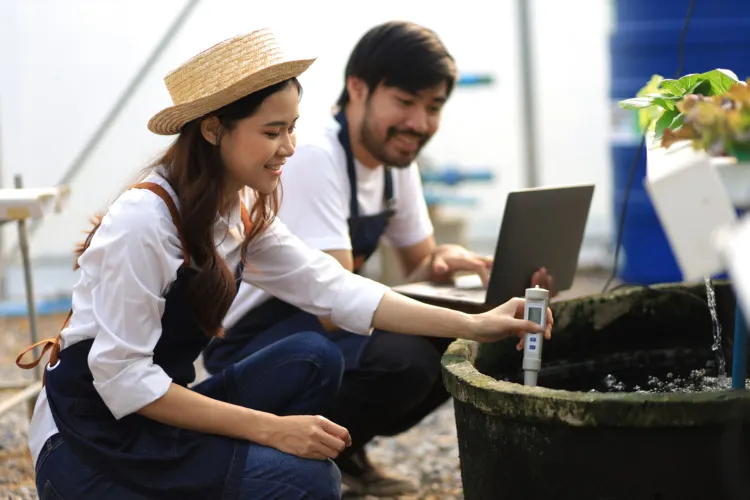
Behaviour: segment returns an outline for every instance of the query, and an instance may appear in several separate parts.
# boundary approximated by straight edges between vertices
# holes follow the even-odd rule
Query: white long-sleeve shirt
[[[166,204],[153,192],[143,189],[130,189],[121,195],[111,206],[89,247],[79,260],[81,274],[72,295],[74,313],[69,324],[61,333],[61,349],[86,339],[94,339],[88,359],[96,390],[115,418],[119,419],[135,412],[165,395],[172,381],[159,365],[153,364],[153,350],[161,335],[161,319],[165,305],[165,296],[183,262],[180,240]],[[277,219],[270,228],[252,242],[247,250],[247,265],[243,280],[313,314],[331,316],[333,322],[345,330],[367,335],[372,331],[372,318],[387,287],[346,271],[333,257],[307,247]],[[227,218],[218,216],[214,227],[214,239],[219,254],[233,271],[239,263],[244,232],[238,202]],[[43,445],[57,430],[47,400],[46,392],[43,388],[38,397],[29,432],[29,446],[35,463]],[[175,193],[163,178],[153,175],[147,181],[160,183],[180,206]],[[247,207],[253,204],[248,194]]]

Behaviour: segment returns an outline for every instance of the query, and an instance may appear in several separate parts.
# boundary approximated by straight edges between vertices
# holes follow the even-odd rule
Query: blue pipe
[[[494,84],[495,80],[494,76],[490,74],[484,73],[464,73],[460,75],[457,85],[461,87],[470,86],[481,86],[490,85]]]
[[[744,390],[746,386],[747,370],[747,359],[748,329],[745,317],[742,310],[736,290],[735,289],[736,304],[735,311],[734,334],[732,365],[732,390]],[[749,211],[738,207],[737,212],[738,217],[741,217]]]
[[[422,182],[427,183],[441,183],[453,186],[463,182],[480,182],[493,180],[494,176],[492,170],[460,170],[454,167],[448,167],[438,170],[425,170],[420,172]]]
[[[70,296],[65,297],[39,300],[36,303],[36,311],[37,315],[42,316],[67,313],[72,304],[72,300]],[[25,301],[22,302],[0,302],[0,317],[23,317],[28,315],[28,307]]]
[[[748,331],[744,315],[739,305],[736,305],[735,315],[733,355],[732,380],[732,390],[745,389],[747,374],[747,353]]]
[[[425,193],[424,196],[427,205],[449,205],[469,207],[470,206],[475,206],[477,202],[476,198],[468,197],[446,195]]]

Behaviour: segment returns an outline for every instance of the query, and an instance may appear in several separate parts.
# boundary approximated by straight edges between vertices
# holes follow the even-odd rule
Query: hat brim
[[[231,103],[254,92],[291,78],[300,76],[317,58],[284,61],[267,67],[213,94],[185,103],[166,108],[154,115],[148,122],[148,129],[157,135],[173,135],[179,133],[185,124]]]

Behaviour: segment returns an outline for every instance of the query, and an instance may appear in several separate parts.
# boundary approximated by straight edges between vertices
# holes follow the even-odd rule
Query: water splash
[[[698,393],[731,390],[731,379],[708,376],[708,369],[696,369],[683,376],[673,373],[668,373],[661,378],[653,376],[648,376],[647,380],[641,385],[633,383],[627,383],[612,374],[606,375],[597,388],[588,391],[592,393],[605,392],[668,393]],[[750,378],[746,382],[746,387],[750,390]]]
[[[707,301],[713,325],[713,339],[712,350],[716,356],[718,367],[718,378],[720,381],[726,378],[726,364],[721,344],[722,338],[722,329],[718,317],[716,309],[716,300],[715,293],[711,279],[707,276],[704,280],[705,282]]]

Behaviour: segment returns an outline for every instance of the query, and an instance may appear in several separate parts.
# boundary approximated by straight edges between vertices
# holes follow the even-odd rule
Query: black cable
[[[622,205],[619,219],[614,258],[614,263],[612,271],[602,290],[602,294],[606,292],[617,273],[620,250],[622,243],[622,239],[628,198],[642,150],[645,144],[646,132],[644,131],[634,158],[631,165],[623,197]]]
[[[643,131],[640,143],[630,168],[629,174],[623,197],[621,212],[619,217],[613,268],[610,276],[602,289],[602,293],[606,292],[617,273],[620,250],[622,243],[624,224],[627,208],[627,203],[640,156],[645,143],[647,131],[649,127],[647,126]],[[695,4],[695,0],[691,0],[688,9],[683,25],[678,45],[678,67],[674,79],[679,79],[682,75],[685,55],[684,50],[685,41],[687,30],[691,20]]]

